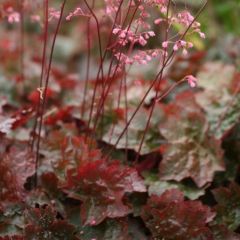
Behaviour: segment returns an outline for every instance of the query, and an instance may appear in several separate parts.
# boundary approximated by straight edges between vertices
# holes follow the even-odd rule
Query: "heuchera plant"
[[[20,239],[33,240],[145,240],[149,239],[174,240],[229,240],[240,239],[239,230],[240,188],[236,181],[239,176],[239,139],[240,93],[239,74],[232,65],[225,68],[218,63],[213,63],[212,68],[200,67],[205,53],[194,53],[196,40],[203,41],[206,37],[197,19],[207,6],[207,2],[203,1],[198,11],[189,12],[187,4],[171,0],[85,0],[77,1],[57,0],[53,1],[43,0],[2,0],[0,4],[0,144],[0,240]],[[211,78],[217,75],[224,80],[209,85]],[[224,151],[229,144],[235,148],[232,152]],[[178,64],[190,66],[186,69],[178,70]]]

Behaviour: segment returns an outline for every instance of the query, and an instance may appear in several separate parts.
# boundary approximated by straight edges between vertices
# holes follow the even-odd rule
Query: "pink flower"
[[[176,51],[179,49],[178,44],[174,44],[173,50]]]
[[[52,8],[50,8],[49,11],[49,19],[48,20],[50,21],[54,19],[59,19],[60,17],[60,11],[56,10]]]
[[[153,56],[151,57],[155,57],[154,58],[158,56],[158,52],[156,50],[154,51],[153,51],[151,55]]]
[[[159,18],[154,21],[154,22],[157,26],[159,24],[164,20],[162,18]]]
[[[150,31],[148,32],[149,36],[154,37],[155,35],[154,31]]]
[[[193,88],[197,86],[197,78],[191,75],[186,76],[185,78],[188,82],[188,84],[191,85],[189,86]]]
[[[199,32],[200,37],[204,39],[206,38],[205,34],[203,32]]]
[[[147,42],[141,35],[139,38],[139,44],[143,46],[144,46],[148,43]]]
[[[193,43],[189,42],[187,44],[188,48],[192,48],[193,47]]]
[[[168,41],[164,41],[162,44],[163,49],[164,48],[167,48],[169,43]]]
[[[12,13],[12,14],[8,16],[8,21],[9,23],[18,22],[20,21],[20,17],[19,13]]]
[[[121,32],[119,36],[121,38],[125,38],[126,36],[126,31],[124,30],[122,31]]]
[[[95,225],[96,223],[95,219],[93,219],[90,221],[90,225]]]
[[[66,18],[67,21],[69,21],[73,18],[72,17],[78,16],[91,17],[91,15],[89,15],[83,12],[83,10],[79,7],[77,7],[74,11],[69,13],[69,14]]]
[[[121,30],[120,28],[114,28],[113,30],[113,34],[115,34],[115,35],[119,33]]]

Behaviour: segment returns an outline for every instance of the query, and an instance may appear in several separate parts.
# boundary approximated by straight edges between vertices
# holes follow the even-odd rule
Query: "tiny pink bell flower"
[[[191,75],[189,75],[184,78],[188,81],[188,85],[189,84],[191,88],[193,88],[197,86],[197,78]]]

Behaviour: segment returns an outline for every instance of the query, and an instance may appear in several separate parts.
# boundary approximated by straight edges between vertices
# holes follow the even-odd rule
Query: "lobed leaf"
[[[222,158],[223,154],[221,147],[221,142],[208,135],[207,130],[208,125],[207,124],[202,111],[195,101],[193,95],[186,92],[179,94],[176,98],[176,103],[170,103],[165,107],[166,117],[166,121],[160,125],[160,133],[168,140],[168,144],[162,147],[163,159],[159,166],[160,180],[171,180],[180,181],[186,178],[192,178],[198,187],[202,187],[213,180],[214,174],[215,172],[224,170],[224,163]]]
[[[208,240],[213,239],[212,233],[207,225],[213,219],[215,214],[211,211],[209,207],[205,206],[199,201],[184,201],[183,193],[176,189],[175,189],[165,191],[160,197],[155,195],[151,196],[143,210],[142,217],[147,226],[152,233],[153,239],[178,240],[191,240],[204,239]]]
[[[108,163],[104,160],[98,160],[91,162],[85,163],[78,167],[77,172],[73,169],[67,172],[67,180],[63,188],[66,193],[71,197],[78,199],[82,201],[81,212],[81,217],[85,224],[95,225],[98,224],[108,217],[110,218],[123,217],[131,212],[131,208],[124,203],[123,199],[126,193],[139,192],[145,192],[146,188],[142,179],[138,175],[137,171],[133,168],[121,166],[119,162],[115,161]]]
[[[216,200],[218,204],[217,204],[215,208],[217,213],[216,218],[216,223],[218,224],[222,224],[226,225],[229,230],[236,230],[240,225],[240,186],[233,182],[228,186],[230,187],[220,187],[216,189],[213,190],[213,193]]]
[[[25,228],[25,239],[28,240],[40,240],[44,239],[55,240],[59,240],[63,239],[68,240],[75,240],[79,239],[75,236],[75,227],[67,222],[68,221],[58,219],[56,218],[57,214],[54,209],[50,206],[47,206],[43,207],[31,209],[27,212],[28,222],[28,223]]]

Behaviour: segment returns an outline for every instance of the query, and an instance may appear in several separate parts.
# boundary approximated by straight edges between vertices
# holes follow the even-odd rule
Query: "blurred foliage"
[[[204,11],[205,13],[201,19],[202,19],[202,23],[205,27],[210,28],[217,28],[216,31],[223,34],[225,32],[231,32],[236,34],[240,34],[240,27],[239,29],[240,20],[239,16],[240,10],[240,1],[238,0],[208,0],[207,11]],[[205,2],[204,0],[200,1],[186,0],[178,0],[178,3],[189,6],[194,9],[199,9],[200,6]]]
[[[239,29],[240,21],[239,15],[240,11],[240,1],[238,0],[228,0],[230,1],[222,0],[214,0],[210,1],[211,6],[212,5],[214,17],[219,27],[219,31],[223,30],[228,32],[232,32],[238,34],[240,34],[240,27]]]

